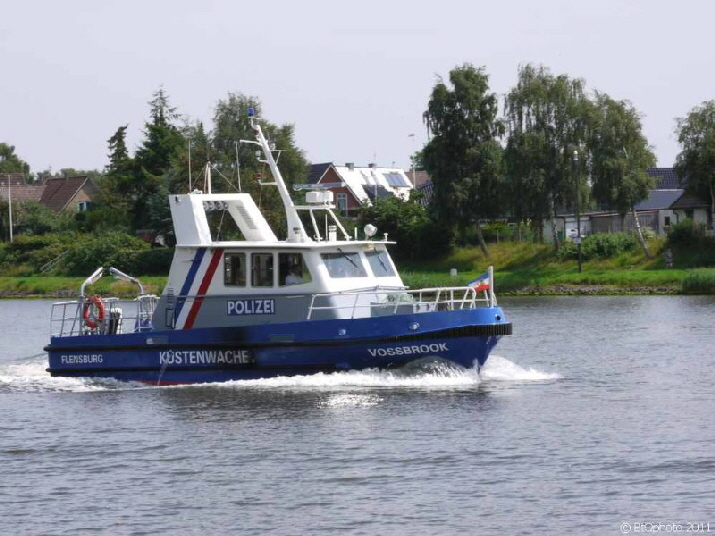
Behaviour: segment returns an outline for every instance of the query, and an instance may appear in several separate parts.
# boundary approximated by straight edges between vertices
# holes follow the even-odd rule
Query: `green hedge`
[[[612,258],[617,256],[625,252],[634,250],[638,245],[637,239],[633,235],[624,233],[598,233],[585,237],[582,241],[582,258],[586,260]],[[562,260],[578,258],[578,245],[570,241],[563,244],[557,255]]]

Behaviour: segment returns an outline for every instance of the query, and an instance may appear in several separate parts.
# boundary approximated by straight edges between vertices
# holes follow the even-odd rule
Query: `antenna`
[[[261,127],[255,120],[255,110],[249,107],[248,114],[256,141],[241,140],[242,143],[249,143],[257,145],[262,149],[258,151],[259,161],[268,165],[275,182],[271,184],[276,186],[284,206],[287,223],[287,231],[288,241],[293,242],[304,242],[311,241],[304,232],[304,227],[297,213],[296,208],[287,190],[286,186],[273,155],[270,147],[262,131]],[[264,159],[260,159],[260,152],[262,152]]]

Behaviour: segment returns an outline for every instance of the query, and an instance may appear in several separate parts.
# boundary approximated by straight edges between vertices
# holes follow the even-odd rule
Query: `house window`
[[[255,287],[268,287],[273,286],[273,253],[252,253],[251,285]]]
[[[348,209],[348,202],[347,193],[341,192],[343,193],[337,193],[337,206],[340,211],[344,214],[346,214]]]
[[[84,212],[88,210],[91,206],[91,202],[89,201],[80,201],[78,204],[78,212]]]
[[[246,257],[245,253],[226,253],[224,256],[224,284],[227,286],[246,286]]]
[[[694,213],[693,209],[687,209],[686,211],[685,209],[685,214],[686,218],[691,219],[693,219],[694,215]]]
[[[664,226],[666,229],[670,228],[671,224],[671,219],[669,216],[665,216],[664,219]]]

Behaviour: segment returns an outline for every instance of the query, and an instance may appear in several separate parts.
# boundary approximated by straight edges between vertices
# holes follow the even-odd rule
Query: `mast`
[[[283,203],[285,209],[287,224],[287,242],[312,242],[312,240],[306,233],[293,202],[290,196],[266,138],[263,134],[260,126],[255,120],[254,111],[251,107],[248,112],[257,141],[248,143],[256,143],[261,147],[262,151],[265,156],[265,160],[261,160],[269,165],[274,181]]]

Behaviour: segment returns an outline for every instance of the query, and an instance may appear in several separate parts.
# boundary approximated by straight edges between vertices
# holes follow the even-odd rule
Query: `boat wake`
[[[405,369],[390,371],[369,370],[314,374],[308,376],[280,377],[252,380],[240,380],[211,384],[202,384],[201,387],[222,388],[305,389],[383,388],[444,389],[496,385],[513,383],[546,381],[560,378],[559,374],[543,372],[532,368],[524,368],[502,356],[492,355],[479,373],[476,369],[464,369],[444,361],[427,361],[414,364]],[[0,361],[0,392],[81,392],[115,390],[158,389],[137,383],[129,383],[111,379],[52,377],[46,372],[47,358],[44,354],[8,361]],[[159,389],[177,389],[183,386],[173,386]]]
[[[111,379],[101,379],[58,377],[51,377],[46,370],[48,365],[46,353],[9,361],[0,361],[0,393],[7,392],[78,392],[99,391],[113,389],[127,388],[127,384]]]
[[[552,380],[562,378],[558,373],[547,373],[531,368],[526,369],[514,363],[503,357],[496,355],[491,355],[480,373],[483,380],[490,381],[520,382]]]

